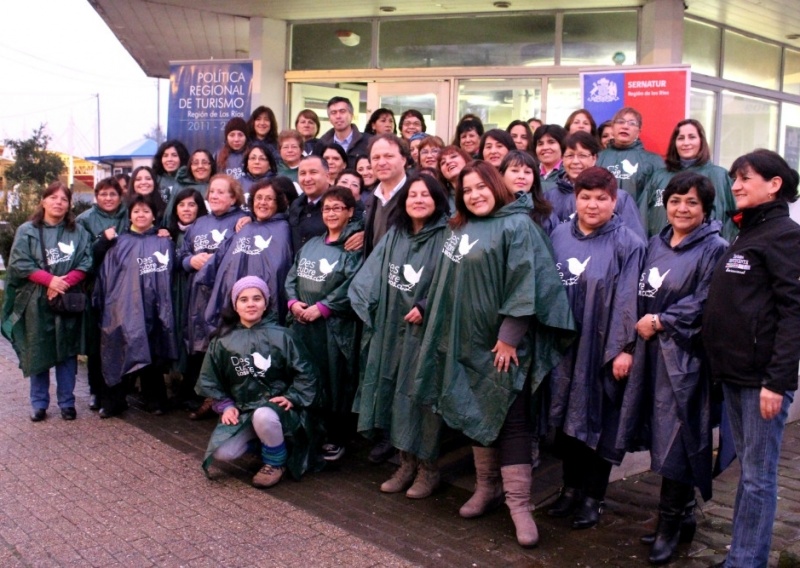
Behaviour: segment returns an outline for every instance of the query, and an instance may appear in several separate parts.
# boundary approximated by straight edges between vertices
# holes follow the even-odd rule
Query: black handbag
[[[71,287],[63,294],[59,294],[48,300],[48,304],[51,311],[64,315],[76,315],[84,312],[86,307],[86,295],[81,283]],[[47,270],[47,257],[44,242],[44,236],[43,229],[40,225],[39,230],[42,253],[45,270]]]

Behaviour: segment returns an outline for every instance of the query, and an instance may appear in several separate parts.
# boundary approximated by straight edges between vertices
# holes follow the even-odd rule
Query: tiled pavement
[[[198,465],[214,422],[191,423],[180,410],[158,418],[132,408],[122,419],[101,420],[86,408],[88,396],[83,367],[78,384],[78,421],[62,422],[53,400],[47,421],[30,423],[27,384],[17,368],[15,355],[6,341],[0,340],[0,551],[0,566],[349,566],[646,566],[647,548],[638,543],[638,537],[654,525],[659,480],[649,473],[612,483],[608,496],[608,509],[597,528],[579,532],[569,530],[567,523],[535,513],[542,534],[540,547],[529,552],[515,545],[511,520],[504,509],[472,521],[459,518],[456,510],[469,494],[469,450],[455,446],[442,458],[447,485],[428,500],[412,501],[401,495],[381,495],[377,487],[393,470],[391,465],[370,466],[365,459],[366,444],[349,453],[338,468],[307,476],[300,482],[287,480],[267,491],[253,490],[248,481],[258,463],[246,459],[235,466],[213,467],[213,480],[206,479]],[[788,426],[781,461],[781,487],[771,566],[794,566],[800,540],[800,424]],[[715,499],[701,507],[699,533],[690,547],[682,547],[674,566],[704,567],[721,560],[729,540],[736,471],[728,471],[715,481]],[[547,456],[535,476],[534,501],[541,504],[558,489],[559,466]]]

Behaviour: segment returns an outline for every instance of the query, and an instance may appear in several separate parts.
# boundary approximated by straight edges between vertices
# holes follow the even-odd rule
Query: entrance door
[[[440,136],[447,144],[451,135],[450,80],[424,82],[391,82],[369,83],[367,91],[367,118],[375,110],[379,108],[387,108],[393,111],[398,122],[398,136],[400,127],[399,120],[400,116],[405,110],[412,109],[419,110],[425,119],[428,134],[434,134]]]

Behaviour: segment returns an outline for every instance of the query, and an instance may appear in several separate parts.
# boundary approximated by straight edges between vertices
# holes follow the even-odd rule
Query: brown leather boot
[[[519,544],[524,547],[532,547],[538,544],[539,536],[538,529],[531,514],[530,496],[531,482],[531,469],[529,464],[517,464],[519,465],[502,466],[501,472],[506,502],[516,529],[516,537]]]
[[[417,457],[407,452],[400,451],[400,466],[391,477],[390,479],[383,483],[380,487],[381,492],[388,493],[398,493],[407,489],[412,483],[415,476],[418,463]]]
[[[469,518],[478,517],[503,503],[503,490],[500,477],[499,450],[492,448],[488,448],[477,446],[472,446],[476,473],[476,488],[471,498],[459,509],[460,517]]]
[[[438,487],[440,483],[440,472],[438,467],[435,462],[424,460],[420,460],[415,479],[413,484],[406,493],[407,497],[413,499],[422,499],[431,495]]]

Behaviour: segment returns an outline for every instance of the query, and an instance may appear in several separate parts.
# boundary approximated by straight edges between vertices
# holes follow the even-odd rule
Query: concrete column
[[[253,109],[261,105],[269,106],[275,113],[280,131],[287,127],[284,119],[285,99],[285,85],[284,74],[286,70],[288,26],[285,21],[262,18],[250,18],[250,57],[253,61],[254,73],[252,96],[252,105]]]
[[[644,4],[642,11],[641,36],[641,52],[640,63],[644,65],[669,65],[682,63],[684,21],[684,0],[650,0]]]

